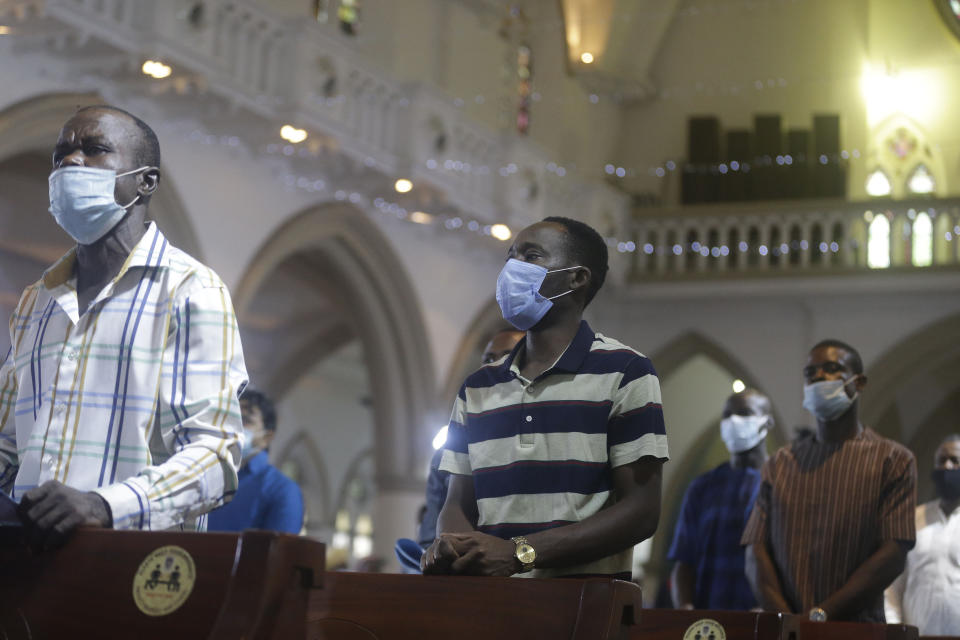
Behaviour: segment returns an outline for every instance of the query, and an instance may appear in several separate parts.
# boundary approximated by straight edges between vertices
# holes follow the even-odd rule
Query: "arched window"
[[[907,190],[913,194],[931,194],[935,192],[936,188],[936,182],[934,177],[925,164],[921,163],[916,166],[907,179]]]
[[[868,266],[875,269],[880,268],[887,268],[890,264],[890,226],[889,221],[885,215],[881,214],[875,216],[868,229]]]
[[[911,260],[914,267],[924,267],[932,265],[933,249],[933,226],[929,215],[925,212],[920,212],[916,217],[913,223],[912,234],[912,245]]]

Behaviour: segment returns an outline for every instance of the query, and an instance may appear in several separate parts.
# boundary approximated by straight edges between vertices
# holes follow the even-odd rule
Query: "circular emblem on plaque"
[[[726,640],[726,634],[723,627],[717,622],[711,619],[702,619],[693,623],[686,631],[683,636],[683,640]]]
[[[143,560],[136,572],[133,583],[133,598],[138,608],[145,614],[151,616],[160,616],[169,614],[178,609],[188,598],[193,588],[196,577],[196,569],[193,559],[186,550],[178,546],[170,545],[156,549]]]

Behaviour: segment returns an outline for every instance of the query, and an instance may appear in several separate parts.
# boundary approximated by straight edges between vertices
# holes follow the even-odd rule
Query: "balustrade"
[[[743,277],[762,275],[837,273],[889,269],[901,270],[960,267],[960,199],[942,199],[911,202],[883,201],[814,203],[809,202],[688,207],[672,211],[636,210],[632,219],[632,243],[621,243],[617,248],[621,253],[631,253],[630,279],[636,281],[678,278]]]

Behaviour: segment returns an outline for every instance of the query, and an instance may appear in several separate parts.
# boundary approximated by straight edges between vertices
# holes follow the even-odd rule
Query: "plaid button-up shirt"
[[[219,505],[236,491],[242,432],[238,396],[247,379],[235,315],[227,288],[214,272],[170,244],[152,223],[114,280],[104,288],[82,316],[78,314],[74,248],[24,292],[10,320],[10,350],[0,368],[0,488],[15,498],[50,479],[78,489],[96,491],[110,505],[115,529],[204,528],[206,512]]]

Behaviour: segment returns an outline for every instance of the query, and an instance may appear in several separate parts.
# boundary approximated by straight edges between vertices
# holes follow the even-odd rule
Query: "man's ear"
[[[151,167],[141,173],[138,187],[138,191],[141,195],[150,196],[155,192],[159,185],[161,175],[159,167]]]
[[[855,375],[855,387],[858,392],[862,391],[866,387],[868,380],[867,376],[863,373]]]
[[[581,266],[576,269],[572,270],[569,287],[574,290],[578,290],[587,287],[592,279],[592,271],[587,267]]]

